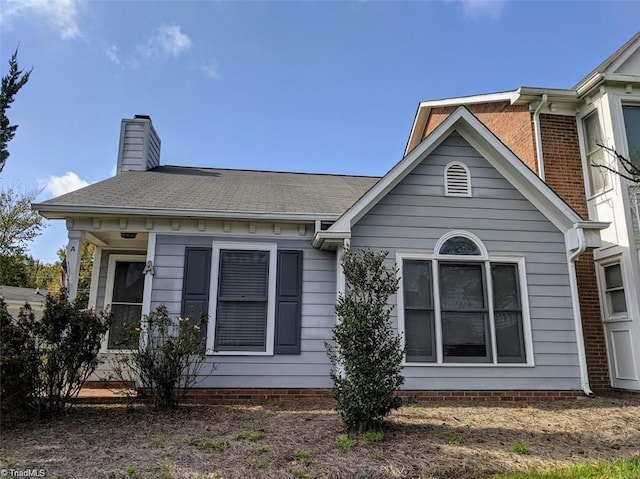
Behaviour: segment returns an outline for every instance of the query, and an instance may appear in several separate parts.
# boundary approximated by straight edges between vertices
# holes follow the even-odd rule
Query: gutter
[[[340,215],[336,214],[316,213],[298,213],[286,212],[282,213],[234,211],[212,211],[159,208],[143,208],[69,205],[50,205],[42,203],[32,203],[31,208],[48,219],[58,219],[70,216],[88,216],[107,215],[157,217],[183,217],[217,219],[264,220],[295,221],[306,221],[313,222],[317,220],[326,221],[336,221]]]
[[[543,181],[545,179],[544,162],[542,148],[541,128],[539,115],[542,109],[548,102],[548,97],[546,93],[542,95],[541,100],[539,104],[536,108],[533,115],[534,127],[536,150],[537,157],[538,175]]]
[[[569,233],[574,232],[576,236],[573,238],[577,241],[576,248],[570,253],[568,253],[569,267],[570,288],[574,312],[574,322],[576,334],[576,340],[579,364],[581,384],[581,388],[587,397],[594,399],[595,395],[591,389],[589,383],[583,328],[580,308],[575,261],[584,253],[587,247],[587,243],[584,230],[581,224],[576,223],[573,228]]]

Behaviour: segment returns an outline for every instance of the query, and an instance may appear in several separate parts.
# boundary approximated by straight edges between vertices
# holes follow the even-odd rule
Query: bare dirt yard
[[[331,402],[270,402],[260,405],[188,406],[176,412],[160,414],[145,406],[100,405],[77,405],[62,419],[31,423],[3,430],[0,440],[0,468],[5,469],[45,469],[48,478],[300,478],[489,478],[496,474],[535,467],[542,468],[636,456],[640,451],[640,396],[618,396],[544,403],[430,403],[408,404],[391,415],[383,434],[347,439]]]

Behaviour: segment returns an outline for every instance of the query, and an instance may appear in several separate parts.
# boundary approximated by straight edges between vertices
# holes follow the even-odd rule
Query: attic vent
[[[455,161],[446,165],[444,174],[445,188],[445,195],[448,196],[471,197],[471,189],[470,172],[467,166],[460,162]]]

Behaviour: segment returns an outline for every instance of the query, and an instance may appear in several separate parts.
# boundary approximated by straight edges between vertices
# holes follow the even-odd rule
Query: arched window
[[[444,244],[440,247],[439,252],[440,255],[456,255],[477,256],[481,256],[482,254],[478,246],[474,241],[467,237],[461,236],[453,236],[444,242]]]
[[[470,172],[467,166],[463,162],[455,161],[446,165],[444,172],[445,195],[448,196],[471,197],[471,181]]]
[[[522,258],[510,257],[491,258],[482,242],[477,236],[465,231],[451,231],[440,238],[436,245],[432,256],[410,253],[399,255],[402,280],[399,307],[400,326],[404,334],[407,363],[479,363],[492,364],[513,363],[527,364],[526,318],[528,314],[522,277],[524,265]]]

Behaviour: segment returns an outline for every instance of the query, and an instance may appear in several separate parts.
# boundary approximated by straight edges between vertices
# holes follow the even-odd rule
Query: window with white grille
[[[444,178],[445,184],[445,196],[452,196],[471,197],[471,189],[470,172],[467,166],[460,162],[456,161],[448,164],[445,168]]]

